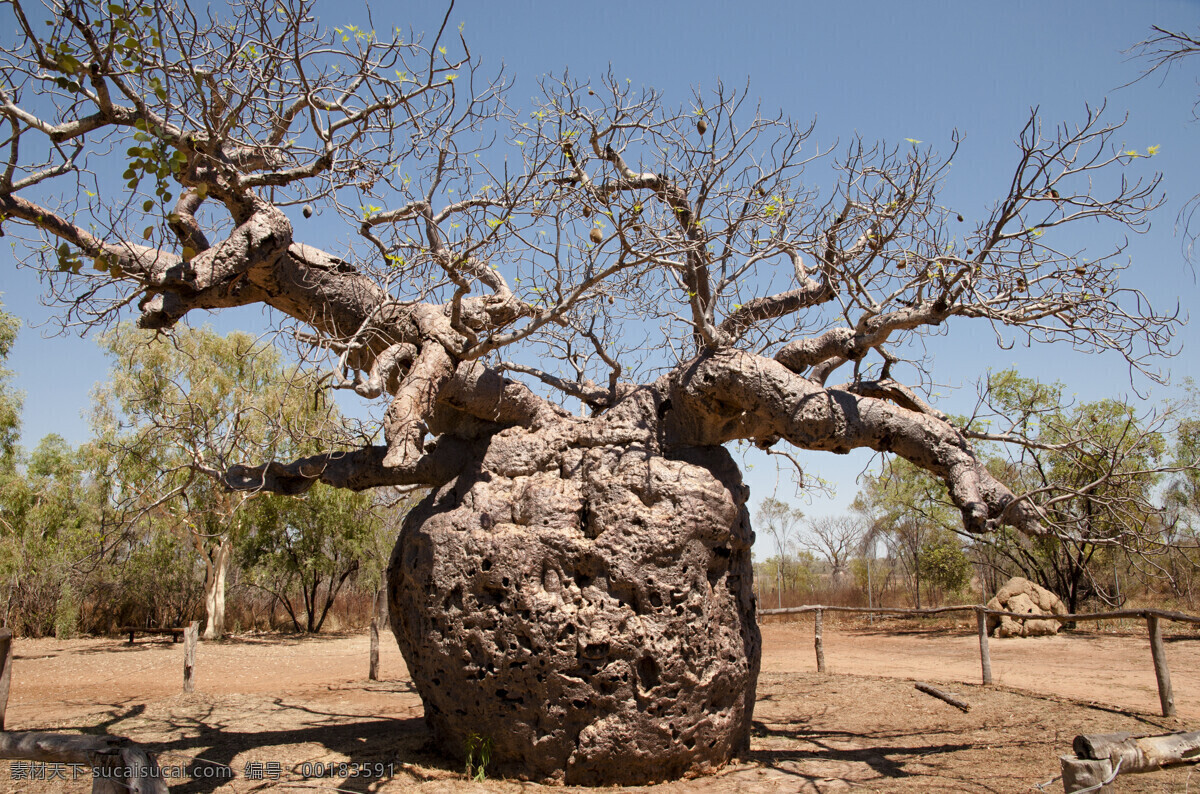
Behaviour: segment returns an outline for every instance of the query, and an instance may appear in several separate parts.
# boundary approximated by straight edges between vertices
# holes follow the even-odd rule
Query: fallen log
[[[1200,731],[1195,732],[1135,737],[1127,733],[1076,736],[1072,745],[1076,756],[1082,759],[1111,761],[1114,766],[1119,762],[1122,773],[1153,771],[1163,766],[1200,761]]]
[[[0,732],[0,759],[28,760],[50,763],[87,766],[95,769],[92,794],[167,794],[168,790],[155,759],[142,748],[121,737],[111,736],[86,736],[31,732]]]
[[[969,703],[951,694],[925,683],[917,682],[914,685],[916,689],[930,695],[958,708],[965,712],[969,712],[971,707]]]

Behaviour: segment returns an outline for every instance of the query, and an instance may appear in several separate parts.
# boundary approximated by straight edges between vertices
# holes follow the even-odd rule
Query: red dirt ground
[[[995,687],[980,687],[977,636],[966,628],[922,628],[916,623],[826,625],[827,675],[815,673],[811,620],[764,625],[764,654],[752,748],[746,759],[710,777],[629,790],[657,794],[705,792],[823,792],[864,791],[1029,792],[1058,775],[1058,761],[1076,733],[1153,733],[1200,729],[1200,632],[1168,626],[1167,649],[1179,718],[1161,719],[1146,635],[1073,632],[1052,638],[991,640]],[[352,792],[573,791],[508,780],[466,781],[459,766],[429,751],[420,705],[394,643],[384,638],[381,682],[366,681],[368,637],[358,634],[327,637],[250,636],[200,645],[196,694],[180,695],[182,646],[150,637],[129,647],[123,639],[17,640],[7,729],[83,732],[125,735],[157,752],[164,767],[189,773],[171,784],[171,792],[344,791]],[[1122,792],[1200,791],[1200,770],[1183,767],[1119,779]],[[88,792],[91,780],[15,780],[11,762],[0,762],[0,792]],[[967,714],[913,689],[912,680],[934,682],[966,699],[973,707]],[[279,779],[249,779],[246,773],[248,763],[278,764]],[[347,766],[320,777],[318,764]],[[1063,791],[1057,781],[1044,790]]]

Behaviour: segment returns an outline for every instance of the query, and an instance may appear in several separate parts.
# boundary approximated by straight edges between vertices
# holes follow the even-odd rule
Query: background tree
[[[384,522],[370,494],[352,492],[321,486],[313,489],[301,500],[268,498],[256,510],[254,528],[241,543],[240,554],[253,584],[272,593],[284,607],[296,631],[320,632],[337,596],[348,580],[373,558],[375,563],[377,581],[381,558],[378,541]],[[293,596],[297,590],[300,597],[298,603]]]
[[[762,500],[758,512],[759,529],[774,542],[777,555],[772,567],[777,599],[777,606],[782,608],[782,592],[791,572],[791,555],[792,549],[797,540],[799,527],[803,517],[802,512],[779,500],[769,497]]]
[[[1041,384],[1010,370],[992,374],[981,391],[981,404],[974,417],[962,420],[966,435],[981,442],[981,454],[992,470],[1065,532],[1032,537],[1006,530],[966,539],[991,592],[1009,576],[1020,574],[1059,594],[1073,611],[1094,595],[1113,605],[1120,600],[1120,571],[1126,567],[1143,579],[1177,579],[1181,545],[1188,545],[1179,518],[1170,507],[1186,502],[1187,485],[1195,476],[1198,455],[1188,443],[1192,404],[1175,401],[1139,415],[1129,404],[1111,399],[1068,405],[1061,384]],[[957,528],[952,518],[953,504],[943,485],[900,461],[888,466],[881,475],[868,479],[857,504],[870,510],[893,540],[910,575],[921,577],[930,568],[919,559],[928,544],[949,548],[940,536]],[[1163,499],[1159,488],[1165,477],[1174,477],[1175,488]],[[1168,456],[1167,439],[1178,438],[1173,459]]]
[[[1,492],[5,522],[0,551],[0,571],[4,575],[9,626],[27,636],[73,636],[78,627],[82,572],[95,567],[106,548],[97,529],[95,503],[91,498],[80,451],[72,448],[60,437],[52,434],[43,439],[27,459],[21,461],[23,471],[8,474]]]
[[[230,492],[206,472],[222,471],[244,456],[291,443],[292,438],[308,440],[333,426],[328,400],[307,398],[288,384],[305,376],[282,367],[278,353],[242,333],[221,337],[206,328],[178,333],[169,345],[151,343],[154,335],[122,325],[104,337],[104,345],[115,361],[109,380],[97,393],[95,422],[99,441],[112,455],[111,481],[118,483],[117,504],[131,523],[148,518],[189,541],[205,563],[205,639],[220,637],[224,632],[226,580],[237,540],[266,519],[256,515],[257,505],[249,500],[254,494]]]
[[[503,701],[512,705],[495,753],[536,777],[568,776],[568,782],[633,782],[724,761],[748,742],[757,658],[744,487],[724,445],[735,440],[839,453],[862,447],[894,454],[944,482],[966,533],[984,534],[1008,525],[1032,537],[1071,535],[1091,525],[1039,509],[996,478],[964,432],[917,391],[930,377],[923,359],[902,363],[924,335],[974,321],[999,335],[1117,354],[1148,375],[1179,324],[1123,280],[1122,244],[1077,256],[1061,241],[1060,228],[1094,220],[1137,231],[1160,200],[1157,176],[1119,147],[1120,128],[1090,109],[1076,125],[1046,126],[1033,115],[1020,130],[1009,189],[976,208],[949,208],[939,195],[952,160],[914,143],[889,146],[855,139],[835,158],[829,186],[808,178],[810,126],[763,114],[722,84],[678,109],[626,79],[549,77],[529,109],[515,112],[446,25],[425,45],[396,30],[319,26],[306,3],[252,0],[201,16],[159,0],[123,4],[76,0],[53,5],[44,21],[17,0],[6,5],[13,42],[0,63],[0,106],[11,130],[1,143],[0,216],[46,272],[66,323],[98,324],[135,305],[141,328],[168,331],[192,312],[263,303],[331,373],[329,384],[386,401],[380,445],[366,436],[287,463],[267,449],[198,465],[232,489],[300,494],[317,482],[359,490],[382,485],[422,485],[434,491],[406,521],[393,562],[393,625],[440,743],[455,753]],[[605,585],[610,597],[586,596],[597,627],[638,606],[647,638],[660,631],[678,651],[646,668],[655,642],[594,642],[592,652],[642,670],[641,685],[672,689],[677,729],[725,732],[635,764],[652,731],[627,680],[619,697],[583,691],[568,719],[545,704],[544,689],[582,685],[508,665],[510,635],[555,647],[552,621],[506,609],[505,585],[528,575],[511,542],[519,535],[522,553],[540,556],[545,580],[582,610],[587,589]],[[355,241],[331,254],[304,241],[303,220],[318,211],[344,220]],[[716,699],[689,682],[682,660],[703,657],[722,667],[721,684],[742,696]],[[455,592],[494,622],[487,634],[463,632]],[[609,726],[579,760],[583,725]],[[117,157],[126,168],[120,183],[97,174]],[[556,738],[533,749],[527,737],[551,724]],[[658,505],[666,501],[692,521],[667,521]],[[485,679],[493,697],[459,702]],[[666,584],[677,609],[654,611]],[[430,625],[444,628],[430,654]]]
[[[808,549],[825,560],[829,566],[833,585],[837,586],[848,571],[850,560],[862,545],[865,529],[861,521],[854,515],[816,517],[808,523],[807,530],[808,539],[803,543]]]
[[[950,532],[938,531],[921,546],[918,563],[921,578],[926,584],[932,606],[936,606],[936,601],[941,597],[948,596],[955,597],[970,583],[971,564],[958,537]]]
[[[855,508],[871,518],[872,526],[871,536],[882,540],[908,583],[910,596],[917,609],[922,606],[922,592],[930,583],[929,574],[938,568],[926,557],[936,551],[940,557],[954,544],[950,537],[958,526],[944,485],[905,461],[890,461],[878,475],[867,476],[854,503]]]
[[[1197,588],[1200,571],[1200,474],[1191,465],[1200,458],[1200,419],[1189,416],[1179,424],[1172,453],[1173,463],[1177,470],[1169,479],[1164,499],[1167,508],[1161,522],[1164,543],[1171,549],[1165,568],[1172,593],[1190,604],[1196,603]]]
[[[1162,529],[1166,516],[1158,487],[1166,475],[1194,472],[1198,458],[1170,460],[1167,439],[1185,429],[1190,403],[1174,401],[1140,414],[1125,402],[1110,399],[1070,405],[1064,400],[1062,384],[1041,384],[1007,371],[992,375],[968,434],[983,441],[1007,441],[1016,439],[1018,443],[993,447],[993,454],[1002,455],[1007,448],[1020,450],[994,462],[1033,504],[1068,531],[1055,536],[1028,538],[1001,533],[978,542],[1000,550],[1023,574],[1059,594],[1073,612],[1092,594],[1113,604],[1121,600],[1117,566],[1127,560],[1147,577],[1161,576],[1164,561],[1171,553],[1171,542]]]
[[[21,398],[11,387],[10,374],[3,366],[15,341],[18,322],[0,308],[0,599],[3,624],[26,636],[71,636],[78,630],[81,601],[87,588],[85,576],[104,560],[109,539],[102,522],[103,503],[95,482],[89,477],[88,450],[71,448],[58,434],[47,435],[30,454],[19,447]]]

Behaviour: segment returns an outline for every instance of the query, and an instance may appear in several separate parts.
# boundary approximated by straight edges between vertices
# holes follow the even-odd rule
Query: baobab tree
[[[912,340],[945,325],[1117,353],[1141,370],[1170,342],[1176,323],[1123,281],[1118,249],[1076,256],[1056,246],[1060,227],[1093,220],[1138,230],[1159,200],[1156,178],[1114,147],[1118,126],[1089,109],[1078,124],[1047,127],[1034,115],[1019,130],[1011,185],[985,209],[944,207],[937,195],[955,153],[854,141],[838,154],[803,150],[813,128],[761,113],[724,85],[677,110],[656,92],[617,78],[546,77],[539,100],[517,112],[506,103],[504,75],[489,77],[447,25],[424,41],[401,30],[321,26],[303,0],[247,0],[205,14],[160,0],[54,3],[48,25],[16,0],[8,3],[0,101],[7,124],[0,189],[4,231],[28,240],[29,262],[45,271],[65,324],[104,324],[131,306],[141,327],[167,332],[195,311],[263,304],[302,355],[326,362],[329,386],[383,401],[382,440],[342,440],[324,453],[289,461],[252,460],[213,474],[231,490],[300,493],[317,481],[353,489],[412,484],[432,491],[404,522],[389,571],[390,618],[437,740],[452,754],[488,737],[499,767],[527,777],[585,783],[634,783],[714,768],[748,745],[760,650],[753,598],[747,489],[725,445],[740,442],[843,453],[861,447],[899,455],[944,481],[969,533],[987,533],[1005,524],[1032,535],[1061,531],[981,465],[968,434],[921,396],[924,363],[900,366]],[[305,226],[341,218],[354,241],[323,251]],[[806,174],[833,168],[831,185]]]
[[[1157,75],[1165,80],[1168,73],[1185,61],[1191,62],[1194,56],[1200,54],[1200,32],[1173,31],[1154,25],[1150,37],[1140,42],[1131,49],[1131,54],[1144,63],[1144,70],[1138,80]],[[1177,227],[1182,233],[1184,240],[1183,250],[1190,260],[1194,256],[1197,239],[1200,234],[1200,218],[1197,214],[1200,209],[1200,194],[1195,194],[1182,206],[1177,218]],[[1200,118],[1200,97],[1193,102],[1192,112],[1194,118]]]

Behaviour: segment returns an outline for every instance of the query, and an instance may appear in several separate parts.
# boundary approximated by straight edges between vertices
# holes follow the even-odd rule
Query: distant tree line
[[[374,608],[398,519],[405,512],[406,498],[316,486],[302,497],[227,492],[208,473],[249,458],[251,449],[301,456],[322,442],[354,433],[309,372],[285,366],[277,352],[241,332],[222,337],[207,329],[180,330],[168,344],[148,344],[155,334],[120,325],[101,339],[113,365],[108,380],[94,391],[91,440],[75,448],[56,433],[46,436],[28,453],[19,446],[22,396],[14,390],[10,371],[0,369],[0,621],[24,637],[111,632],[123,625],[177,626],[199,618],[207,638],[252,628],[318,632],[335,622],[366,622]],[[17,335],[17,319],[0,310],[0,365],[6,360]]]
[[[967,535],[943,483],[906,461],[892,458],[866,477],[847,515],[809,520],[785,503],[769,498],[759,504],[758,524],[768,555],[755,565],[758,589],[763,607],[818,602],[928,606],[948,601],[986,601],[1010,576],[1023,576],[1058,594],[1070,611],[1124,606],[1130,602],[1163,604],[1193,611],[1200,607],[1200,418],[1191,400],[1174,400],[1140,412],[1126,401],[1109,399],[1078,403],[1067,399],[1060,384],[1042,384],[1010,370],[990,375],[974,415],[952,419],[976,445],[978,453],[997,477],[1013,485],[1017,498],[1033,504],[1058,531],[1034,537],[1004,529],[989,535]]]

